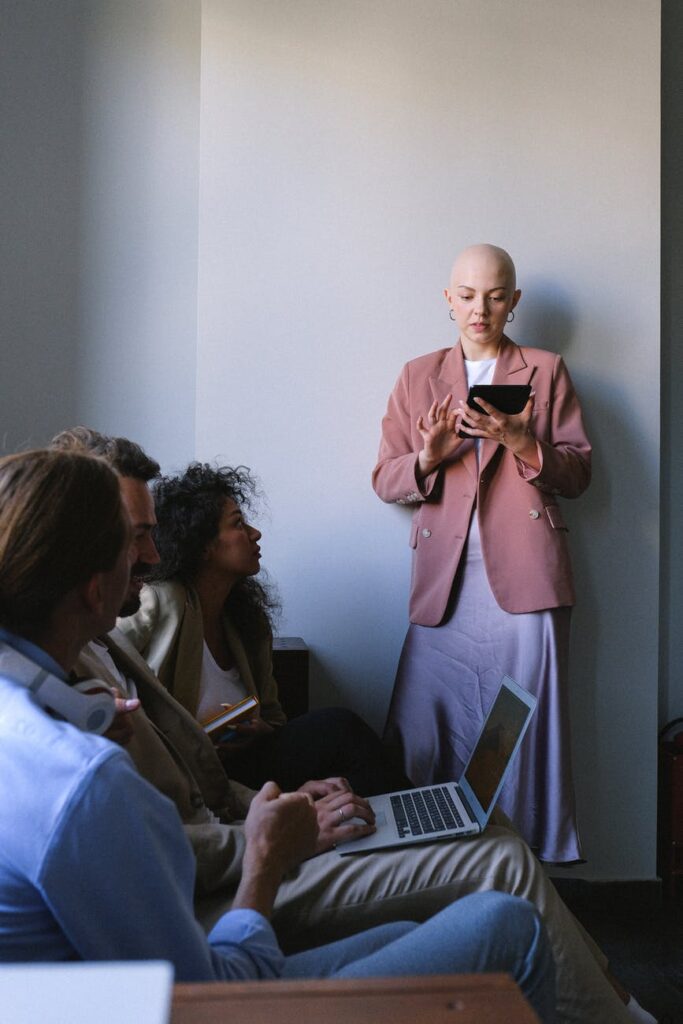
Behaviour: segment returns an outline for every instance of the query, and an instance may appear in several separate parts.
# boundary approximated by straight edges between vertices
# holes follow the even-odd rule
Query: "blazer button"
[[[421,532],[422,532],[422,536],[425,538],[429,538],[431,536],[431,532],[428,528],[424,528]]]
[[[529,512],[529,517],[533,520],[537,520],[540,516],[540,512],[536,509],[530,509]]]

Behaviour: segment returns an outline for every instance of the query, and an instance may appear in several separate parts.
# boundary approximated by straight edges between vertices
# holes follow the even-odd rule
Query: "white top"
[[[222,704],[235,704],[250,694],[235,667],[225,671],[218,666],[204,640],[197,719],[203,724],[223,710]]]
[[[491,384],[495,369],[496,357],[478,361],[464,359],[467,377],[468,389],[473,386],[481,384],[486,385]],[[479,537],[479,530],[478,516],[475,509],[471,520],[469,534]],[[478,465],[482,439],[476,437],[475,442],[475,453]]]
[[[496,357],[478,361],[464,359],[467,377],[468,389],[476,385],[488,385],[492,383],[496,361]],[[475,442],[475,451],[478,465],[479,462],[479,455],[482,439],[476,437]]]
[[[494,358],[476,361],[474,360],[464,359],[467,377],[468,388],[479,384],[488,385],[492,383],[496,360],[496,356]]]

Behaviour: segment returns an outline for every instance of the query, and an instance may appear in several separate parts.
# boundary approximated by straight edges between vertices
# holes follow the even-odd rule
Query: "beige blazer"
[[[201,609],[196,592],[177,582],[167,582],[143,587],[141,594],[141,607],[135,615],[119,620],[120,629],[149,665],[169,692],[195,717],[198,706],[204,635]],[[283,725],[287,719],[279,703],[277,686],[272,669],[272,638],[269,631],[265,631],[253,655],[249,657],[237,632],[227,616],[223,620],[226,637],[242,680],[248,692],[257,695],[260,701],[262,718],[271,725]]]
[[[415,424],[436,399],[439,403],[451,392],[454,406],[469,393],[461,344],[417,358],[405,366],[390,397],[383,422],[378,461],[373,473],[373,487],[383,501],[416,505],[410,537],[414,553],[409,620],[427,626],[437,626],[443,618],[468,533],[472,513],[476,505],[487,577],[499,606],[508,612],[520,613],[573,604],[575,596],[564,521],[556,497],[577,498],[589,484],[591,471],[591,448],[584,429],[581,411],[568,371],[559,355],[532,348],[521,348],[504,337],[497,360],[492,383],[530,384],[535,394],[532,426],[542,466],[537,474],[499,444],[486,440],[481,446],[479,466],[473,440],[464,440],[454,456],[422,481],[416,479],[417,456],[423,445]]]
[[[197,891],[203,895],[223,886],[235,887],[239,880],[245,842],[242,827],[231,823],[244,818],[254,792],[239,783],[228,780],[211,742],[193,717],[170,695],[126,638],[116,629],[108,635],[87,645],[82,651],[75,668],[78,675],[99,678],[118,690],[122,689],[120,679],[111,672],[104,655],[108,654],[127,682],[132,684],[126,695],[137,694],[143,706],[128,716],[134,734],[126,749],[141,775],[175,804],[197,859]]]

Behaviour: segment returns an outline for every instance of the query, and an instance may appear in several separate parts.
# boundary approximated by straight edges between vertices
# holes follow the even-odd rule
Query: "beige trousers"
[[[629,1024],[631,1017],[604,976],[605,958],[569,911],[524,841],[509,829],[490,825],[482,837],[344,857],[333,851],[307,861],[281,885],[272,920],[285,953],[322,944],[389,921],[404,920],[423,921],[465,894],[496,890],[527,898],[541,911],[551,942],[557,970],[558,1024]],[[216,894],[196,908],[204,926],[209,928],[228,907],[228,902]]]

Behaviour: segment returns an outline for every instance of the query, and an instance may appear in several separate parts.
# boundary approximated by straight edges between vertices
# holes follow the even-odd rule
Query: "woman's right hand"
[[[418,478],[425,477],[435,469],[447,458],[453,455],[463,441],[457,435],[461,415],[459,411],[450,409],[453,394],[448,394],[440,404],[435,399],[426,416],[420,415],[416,424],[424,445],[418,456]]]
[[[314,802],[319,830],[316,849],[317,854],[328,851],[340,844],[376,832],[374,812],[368,801],[349,790],[336,790]]]

